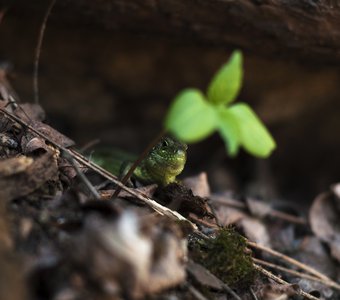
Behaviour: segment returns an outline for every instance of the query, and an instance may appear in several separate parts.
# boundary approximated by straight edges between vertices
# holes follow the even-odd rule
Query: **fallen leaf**
[[[280,285],[275,283],[271,283],[266,285],[265,285],[258,291],[258,295],[259,299],[266,300],[286,300],[290,299],[291,296],[296,295],[296,291],[300,288],[295,284]]]
[[[61,133],[50,126],[46,124],[39,121],[34,121],[33,123],[33,127],[38,131],[54,142],[64,147],[70,147],[74,145],[75,145],[74,141],[69,138]]]
[[[52,179],[56,179],[58,169],[55,157],[54,157],[53,153],[47,152],[36,158],[33,162],[28,158],[23,158],[24,163],[21,172],[15,172],[8,176],[4,175],[0,177],[0,196],[3,199],[9,200],[17,198],[28,194],[32,192],[41,186],[47,181]]]
[[[34,160],[30,157],[25,156],[21,155],[21,156],[11,158],[3,160],[0,161],[0,178],[9,176],[24,172],[25,171],[32,165],[33,161]]]
[[[333,193],[329,192],[325,192],[316,197],[310,209],[309,214],[309,220],[312,230],[317,237],[328,244],[331,250],[331,255],[340,262],[340,237],[339,218],[340,212],[338,208],[336,197]]]
[[[126,211],[114,221],[108,221],[96,215],[90,215],[86,220],[84,233],[73,238],[69,247],[71,256],[76,263],[86,269],[91,278],[96,278],[97,282],[103,289],[114,288],[116,292],[134,299],[172,287],[184,281],[186,273],[185,271],[186,247],[185,239],[177,234],[177,225],[169,222],[167,218],[157,218],[155,227],[153,221],[145,218],[139,219],[133,212]]]
[[[249,198],[246,198],[246,202],[249,209],[252,214],[253,215],[260,218],[264,218],[266,216],[270,213],[272,209],[271,209],[270,205],[262,201],[261,201],[251,198],[247,197]]]
[[[187,264],[187,269],[190,275],[194,277],[196,281],[200,283],[202,286],[215,289],[216,290],[223,290],[223,282],[201,265],[192,261],[193,260],[189,260]]]
[[[210,187],[208,182],[207,175],[205,172],[201,172],[201,173],[195,176],[185,178],[183,181],[183,185],[192,190],[193,194],[196,196],[203,197],[201,198],[206,198],[210,196]]]
[[[16,116],[17,116],[23,120],[26,120],[27,122],[36,121],[42,121],[44,120],[46,116],[45,112],[42,107],[38,104],[32,103],[22,103],[24,104],[20,104],[20,108],[17,108],[15,112]],[[30,118],[29,119],[29,120],[26,119]]]
[[[241,227],[244,232],[245,236],[250,240],[259,244],[263,246],[269,247],[271,248],[270,238],[266,227],[261,221],[251,217],[245,217],[240,220],[237,224],[237,225]]]

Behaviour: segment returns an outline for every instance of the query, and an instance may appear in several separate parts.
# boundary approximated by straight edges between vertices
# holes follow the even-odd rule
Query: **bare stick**
[[[267,277],[280,284],[285,285],[289,285],[289,283],[276,276],[267,270],[256,264],[253,264],[254,268],[260,272]],[[319,299],[315,297],[308,293],[307,293],[300,289],[299,289],[295,292],[298,294],[308,299],[313,300],[319,300]]]
[[[192,295],[193,296],[198,300],[208,300],[208,298],[207,298],[199,291],[193,286],[190,284],[187,285],[188,289],[188,290]]]
[[[333,282],[330,278],[311,267],[300,262],[290,257],[272,249],[255,243],[248,240],[247,239],[247,244],[252,247],[261,250],[279,258],[284,260],[289,263],[298,267],[316,276],[317,277],[322,279],[328,282]]]
[[[259,300],[257,296],[251,287],[250,286],[250,291],[252,296],[254,299],[255,300]]]
[[[68,152],[62,151],[62,155],[71,163],[77,174],[92,194],[96,200],[100,200],[101,197],[95,188],[88,179],[78,166],[76,161],[75,160]]]
[[[34,101],[37,105],[39,102],[39,87],[38,82],[39,62],[43,39],[47,21],[52,9],[56,2],[56,0],[51,0],[44,17],[43,22],[41,26],[38,38],[37,45],[35,51],[34,67],[33,78],[33,85]]]
[[[255,258],[252,258],[255,263],[261,264],[269,267],[275,269],[285,272],[294,276],[310,280],[318,282],[330,287],[340,290],[340,285],[334,282],[325,281],[325,280],[315,277],[315,276],[299,272],[295,270],[290,269],[271,263]]]
[[[231,295],[237,300],[242,300],[227,284],[223,283],[223,289]]]

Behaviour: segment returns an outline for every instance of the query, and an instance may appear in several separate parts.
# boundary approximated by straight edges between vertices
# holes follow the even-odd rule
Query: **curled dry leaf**
[[[184,262],[186,255],[186,241],[179,237],[173,227],[166,224],[167,219],[158,219],[158,226],[153,226],[144,232],[140,229],[144,226],[135,214],[126,211],[114,222],[107,221],[97,216],[89,216],[86,222],[84,232],[74,239],[70,249],[72,253],[78,253],[72,257],[77,264],[87,268],[88,276],[96,281],[106,292],[123,295],[127,298],[141,298],[147,294],[157,292],[176,285],[184,281],[185,277],[185,269]],[[147,228],[150,220],[145,220]]]
[[[31,138],[26,144],[26,138],[25,136],[22,140],[22,147],[23,151],[25,154],[29,154],[34,152],[37,150],[42,149],[46,151],[48,151],[48,147],[45,142],[45,141],[40,138],[36,137]]]
[[[339,207],[337,203],[338,201],[335,195],[329,192],[325,192],[316,197],[310,210],[309,215],[309,221],[312,229],[315,235],[320,239],[328,244],[330,248],[332,256],[340,262],[340,237],[339,218],[340,212]]]
[[[52,152],[47,152],[32,161],[32,158],[28,158],[24,156],[22,158],[12,159],[11,164],[16,165],[15,169],[12,169],[12,174],[0,176],[0,198],[10,200],[29,194],[44,184],[45,182],[56,178],[58,169],[55,157]],[[11,170],[3,171],[8,174]],[[6,160],[1,163],[6,164]]]

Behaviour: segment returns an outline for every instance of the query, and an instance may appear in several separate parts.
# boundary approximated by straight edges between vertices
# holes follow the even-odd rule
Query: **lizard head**
[[[186,152],[187,148],[187,145],[176,140],[170,137],[164,137],[151,151],[145,162],[145,165],[149,172],[154,173],[163,183],[165,185],[175,180],[175,177],[181,173],[184,168],[186,161],[187,156]]]

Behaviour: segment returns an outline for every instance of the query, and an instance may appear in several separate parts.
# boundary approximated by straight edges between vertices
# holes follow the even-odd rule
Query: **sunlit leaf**
[[[232,113],[230,113],[228,109],[224,108],[219,111],[219,115],[218,130],[226,146],[227,152],[228,152],[230,156],[235,156],[238,152],[240,144],[240,131],[238,127],[238,123]]]
[[[206,101],[203,94],[198,89],[186,89],[177,96],[171,106],[166,117],[165,124],[165,128],[181,140],[189,143],[201,140],[211,134],[216,129],[217,119],[216,113],[213,106]]]
[[[268,157],[271,153],[276,147],[276,144],[269,132],[255,113],[247,104],[243,103],[239,103],[227,108],[228,112],[232,114],[235,120],[237,120],[237,124],[240,131],[240,142],[245,149],[252,154],[259,157],[263,158]]]
[[[242,63],[242,53],[239,51],[234,51],[231,57],[227,63],[216,73],[211,82],[208,88],[207,93],[208,101],[214,104],[226,104],[230,103],[235,100],[240,90],[242,83],[243,74]]]

